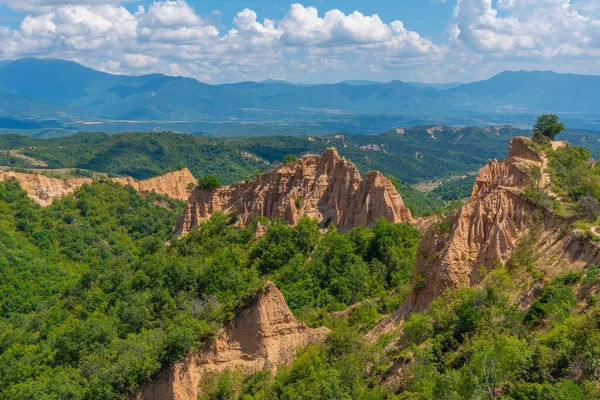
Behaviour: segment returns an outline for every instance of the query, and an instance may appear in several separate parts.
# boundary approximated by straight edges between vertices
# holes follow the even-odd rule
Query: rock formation
[[[92,184],[93,178],[61,178],[49,177],[41,174],[29,173],[24,173],[12,171],[0,171],[0,181],[11,179],[17,180],[21,186],[28,194],[31,199],[42,206],[47,206],[51,204],[54,199],[66,195],[72,194],[84,184]],[[178,171],[168,173],[161,176],[141,181],[135,181],[132,177],[114,178],[112,180],[124,185],[130,185],[140,193],[151,192],[153,191],[159,194],[163,194],[176,199],[183,200],[187,200],[190,192],[187,187],[190,183],[196,185],[196,180],[188,169],[186,168]]]
[[[347,230],[357,226],[371,226],[377,219],[382,217],[395,222],[407,222],[412,220],[410,212],[392,183],[379,172],[371,171],[362,179],[358,170],[352,163],[340,157],[335,149],[329,149],[321,156],[308,155],[292,165],[285,165],[276,171],[266,173],[254,180],[220,188],[214,191],[196,188],[191,195],[186,209],[176,227],[176,232],[183,236],[216,211],[238,213],[241,224],[247,224],[257,217],[276,217],[294,224],[303,216],[317,219],[324,225],[333,224],[341,230]]]
[[[50,205],[54,199],[73,193],[84,184],[88,184],[92,182],[92,178],[68,178],[64,179],[45,176],[45,175],[30,173],[23,173],[11,171],[0,171],[0,181],[11,179],[18,181],[23,190],[27,192],[29,197],[37,203],[44,207]]]
[[[273,283],[268,282],[263,290],[251,304],[239,311],[233,321],[219,331],[215,338],[208,343],[200,350],[160,372],[139,391],[135,398],[137,400],[196,400],[201,391],[203,379],[211,373],[232,370],[241,371],[251,375],[263,370],[276,371],[278,366],[292,362],[295,358],[297,348],[325,340],[329,333],[327,328],[313,329],[295,319],[287,305],[283,296]]]
[[[184,168],[177,171],[167,173],[163,175],[145,180],[137,181],[130,177],[112,179],[124,185],[130,185],[140,193],[149,192],[155,192],[158,194],[163,194],[175,199],[186,201],[189,199],[190,191],[187,186],[191,184],[195,186],[197,184],[197,180],[191,173],[188,168]]]
[[[583,249],[567,250],[574,238],[563,239],[560,227],[568,222],[523,195],[523,190],[532,183],[531,172],[535,167],[544,172],[547,161],[545,156],[535,151],[530,145],[531,141],[526,138],[516,137],[511,140],[508,156],[505,161],[491,161],[478,173],[470,199],[466,204],[439,224],[433,224],[425,233],[418,248],[414,279],[415,290],[397,311],[377,326],[370,334],[373,339],[383,332],[390,330],[410,312],[422,310],[445,289],[478,284],[482,267],[488,272],[498,263],[504,264],[512,254],[519,240],[532,229],[536,214],[541,225],[538,237],[539,248],[555,256],[549,264],[556,263],[566,257],[569,263],[582,255]],[[543,172],[536,183],[543,191],[550,192],[550,176]],[[552,142],[554,148],[566,146],[566,142]]]

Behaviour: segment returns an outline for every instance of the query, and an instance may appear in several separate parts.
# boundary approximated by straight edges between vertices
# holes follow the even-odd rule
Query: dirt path
[[[596,235],[596,236],[600,236],[600,226],[596,226],[591,228],[592,233]]]

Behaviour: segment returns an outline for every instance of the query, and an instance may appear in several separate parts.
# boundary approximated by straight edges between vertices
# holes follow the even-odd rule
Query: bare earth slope
[[[183,360],[162,371],[144,386],[136,396],[135,400],[196,400],[202,389],[202,380],[212,373],[227,370],[238,370],[250,375],[263,370],[276,371],[278,365],[291,363],[295,358],[297,348],[325,340],[330,331],[326,328],[310,328],[305,324],[296,320],[292,314],[282,294],[273,283],[268,282],[263,291],[253,302],[239,312],[232,322],[217,333],[216,338],[207,343],[205,347],[197,352],[190,354]]]
[[[15,179],[28,194],[31,199],[42,206],[47,206],[51,204],[54,199],[73,193],[84,184],[92,184],[93,178],[60,178],[50,177],[40,174],[15,172],[13,171],[0,171],[0,181],[10,179]],[[154,191],[159,194],[163,194],[176,199],[183,200],[187,200],[189,196],[188,184],[196,184],[196,180],[188,169],[184,168],[182,170],[171,172],[161,176],[142,181],[135,181],[132,177],[116,178],[111,180],[125,185],[129,185],[141,193]]]
[[[523,190],[531,184],[530,171],[537,166],[542,172],[546,168],[547,160],[544,154],[538,154],[530,145],[530,139],[517,137],[511,140],[509,153],[505,161],[491,161],[479,172],[470,198],[466,204],[439,224],[432,225],[425,233],[418,248],[414,279],[415,289],[398,310],[373,329],[369,336],[374,339],[381,333],[391,330],[397,322],[402,321],[410,312],[422,310],[445,289],[476,285],[484,274],[494,268],[496,263],[503,264],[507,262],[521,239],[529,234],[535,235],[536,247],[541,255],[540,268],[550,276],[556,271],[565,271],[582,267],[587,262],[598,262],[598,251],[593,249],[597,246],[571,230],[570,221],[537,204],[523,195]],[[538,182],[539,187],[546,192],[550,192],[550,176],[544,172]],[[554,148],[566,146],[566,142],[552,142]]]
[[[339,156],[336,150],[330,148],[321,156],[305,156],[293,165],[285,165],[276,171],[266,173],[254,180],[220,188],[214,191],[196,188],[191,195],[186,210],[177,224],[176,231],[179,235],[184,235],[216,211],[238,213],[241,224],[247,224],[257,217],[279,218],[294,224],[303,216],[317,219],[324,225],[333,224],[341,230],[347,230],[357,226],[371,226],[377,219],[382,217],[394,222],[408,222],[412,220],[410,212],[405,206],[400,195],[390,181],[377,171],[368,172],[363,180],[355,165]]]

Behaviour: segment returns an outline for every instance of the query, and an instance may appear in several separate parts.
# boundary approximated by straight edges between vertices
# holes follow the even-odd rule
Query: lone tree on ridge
[[[564,130],[564,125],[558,121],[558,116],[554,114],[544,114],[537,117],[536,124],[533,126],[534,136],[533,136],[536,141],[542,142],[548,140],[554,140],[557,135]]]

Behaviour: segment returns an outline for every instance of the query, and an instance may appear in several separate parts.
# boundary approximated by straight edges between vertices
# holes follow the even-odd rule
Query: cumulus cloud
[[[105,4],[116,5],[130,0],[0,0],[0,3],[6,4],[10,8],[16,11],[31,12],[29,13],[40,14],[50,12],[59,7],[69,5],[107,5]]]
[[[582,55],[598,47],[600,36],[600,19],[597,12],[600,8],[597,2],[583,1],[574,3],[569,0],[499,0],[495,9],[491,0],[458,0],[454,10],[453,21],[449,27],[448,31],[452,45],[477,52],[503,56],[541,57],[574,56]]]
[[[127,41],[137,36],[135,31],[137,23],[133,17],[125,8],[106,5],[99,6],[68,6],[60,7],[54,12],[37,16],[27,16],[21,23],[19,35],[32,41],[39,40],[43,47],[68,48],[74,50],[97,50],[103,47],[107,48]]]
[[[389,64],[440,59],[443,55],[442,47],[421,36],[416,32],[407,30],[401,21],[384,22],[378,15],[365,15],[357,11],[347,14],[337,10],[329,10],[321,16],[316,8],[294,3],[281,20],[260,19],[256,12],[250,9],[241,10],[233,20],[233,28],[221,33],[215,23],[202,17],[185,0],[157,0],[146,6],[139,5],[136,12],[130,12],[118,2],[87,0],[32,0],[36,5],[47,11],[27,14],[16,31],[4,27],[1,31],[0,57],[9,58],[25,55],[39,55],[84,60],[85,64],[113,72],[125,72],[132,70],[154,71],[218,79],[226,76],[250,79],[255,73],[269,75],[269,71],[289,71],[290,64],[301,71],[345,69],[368,58],[370,63]],[[15,8],[15,0],[0,0]]]
[[[130,68],[137,69],[146,68],[155,65],[159,62],[158,58],[141,54],[126,54],[123,58],[123,65]]]
[[[383,42],[389,40],[391,36],[391,31],[387,24],[382,22],[378,15],[366,16],[357,11],[347,15],[336,9],[326,12],[323,18],[319,18],[318,11],[315,7],[305,7],[300,4],[293,4],[290,10],[280,25],[284,33],[282,39],[287,44],[295,46],[324,45],[334,45],[365,44]]]

